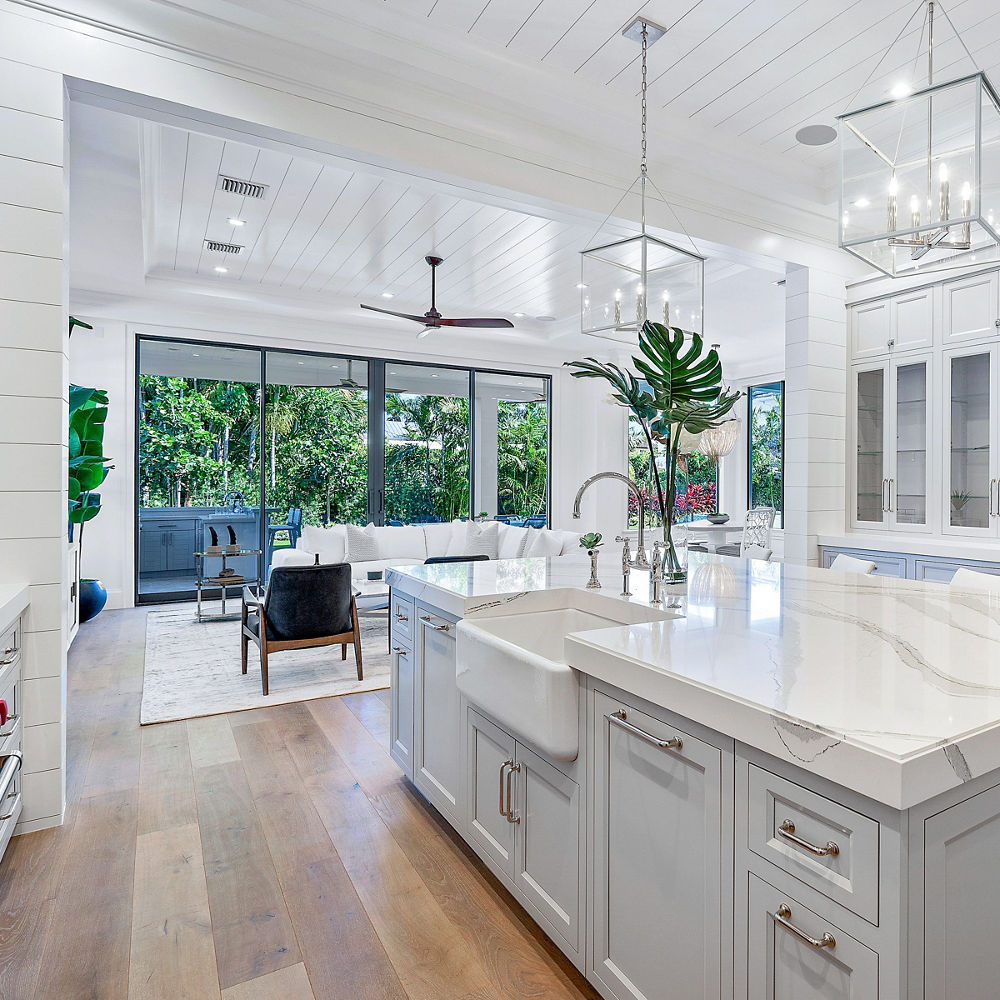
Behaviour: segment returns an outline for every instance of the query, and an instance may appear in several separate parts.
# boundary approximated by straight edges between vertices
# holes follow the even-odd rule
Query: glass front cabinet
[[[852,398],[854,441],[853,480],[854,484],[853,525],[859,528],[896,529],[917,532],[930,531],[930,412],[931,360],[929,356],[913,355],[854,368],[852,374]]]

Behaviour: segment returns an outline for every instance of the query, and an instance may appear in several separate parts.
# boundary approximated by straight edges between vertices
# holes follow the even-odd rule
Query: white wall
[[[77,329],[70,342],[69,378],[73,383],[105,389],[109,394],[109,415],[105,431],[105,452],[116,465],[102,488],[102,514],[86,527],[82,561],[83,575],[102,579],[109,592],[109,608],[131,607],[134,599],[135,435],[134,405],[135,341],[137,333],[258,346],[364,353],[385,357],[367,341],[356,341],[342,335],[334,342],[326,330],[321,344],[306,335],[294,339],[278,328],[268,334],[258,323],[252,333],[208,327],[164,327],[131,323],[87,313],[74,307],[74,314],[95,326],[93,331]],[[624,526],[624,488],[609,483],[596,487],[583,506],[583,517],[578,521],[571,518],[572,501],[579,484],[593,472],[625,468],[624,411],[609,402],[603,382],[573,379],[565,368],[550,365],[515,365],[502,358],[470,360],[428,352],[412,355],[425,363],[482,364],[506,370],[549,374],[552,378],[552,526],[580,531],[599,530],[611,537]]]
[[[0,574],[4,580],[30,583],[30,605],[24,619],[20,710],[24,723],[23,807],[19,832],[60,823],[64,807],[66,623],[64,619],[64,578],[67,543],[67,358],[63,236],[64,190],[63,91],[61,75],[6,58],[0,42],[0,93],[6,107],[0,108],[0,382]]]

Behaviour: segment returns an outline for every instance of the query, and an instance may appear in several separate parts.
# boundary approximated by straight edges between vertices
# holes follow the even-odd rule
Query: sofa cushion
[[[530,538],[527,543],[524,555],[528,557],[549,557],[559,555],[561,550],[562,542],[553,531],[544,529],[529,529],[534,537]]]
[[[498,559],[499,529],[499,523],[494,521],[481,524],[470,520],[466,527],[465,552],[455,554],[470,555],[484,555],[491,559]]]
[[[512,559],[522,557],[530,536],[534,533],[534,529],[513,526],[497,521],[498,527],[498,551],[497,558],[502,559]]]
[[[351,524],[346,525],[346,558],[351,564],[379,559],[380,555],[379,548],[379,541],[375,533],[375,526],[371,523],[363,529],[358,526]]]
[[[427,556],[426,543],[424,532],[420,526],[385,526],[375,528],[374,533],[378,541],[379,558],[388,559],[399,557],[403,558],[416,559],[422,561]]]
[[[369,571],[382,571],[384,581],[385,570],[391,567],[417,565],[421,565],[424,560],[408,558],[393,558],[391,559],[380,559],[355,563],[351,563],[353,580],[361,582],[367,582],[367,575]]]
[[[283,548],[273,551],[271,566],[275,568],[283,566],[300,566],[313,565],[315,561],[315,554],[300,548]],[[343,558],[332,561],[335,562],[343,562]],[[321,563],[325,562],[321,556]]]
[[[581,537],[580,533],[570,530],[550,529],[542,529],[540,533],[546,533],[556,538],[560,541],[560,547],[557,554],[562,555],[572,554],[580,550],[579,542]]]
[[[439,523],[420,525],[425,537],[427,557],[447,555],[450,541],[456,532],[456,527],[464,528],[464,522],[452,522],[448,523]]]
[[[326,528],[304,524],[297,548],[302,549],[309,553],[319,553],[323,564],[345,562],[346,548],[346,525],[338,524]]]

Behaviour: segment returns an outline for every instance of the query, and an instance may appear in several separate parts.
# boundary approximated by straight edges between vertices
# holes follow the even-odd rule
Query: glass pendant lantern
[[[927,38],[926,84],[912,92],[905,81],[893,88],[891,100],[882,100],[840,116],[840,247],[893,277],[945,270],[998,259],[997,245],[1000,240],[1000,100],[985,73],[977,70],[946,82],[934,82],[935,16],[943,18],[968,58],[970,69],[976,65],[939,3],[927,0],[923,37]]]
[[[642,132],[640,173],[618,204],[638,187],[641,205],[641,226],[637,235],[615,240],[601,240],[581,253],[581,332],[634,345],[646,319],[700,334],[703,328],[704,296],[704,259],[688,236],[692,249],[687,251],[646,231],[646,204],[647,182],[656,190],[662,201],[670,207],[647,174],[646,128],[647,48],[664,35],[664,29],[638,16],[623,31],[624,36],[641,43],[642,82],[641,87],[641,110]]]

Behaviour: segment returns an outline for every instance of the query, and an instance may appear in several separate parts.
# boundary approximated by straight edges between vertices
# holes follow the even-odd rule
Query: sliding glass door
[[[190,598],[195,594],[198,554],[233,537],[242,548],[263,555],[227,558],[227,565],[247,580],[266,580],[275,551],[297,544],[303,526],[348,523],[422,524],[484,514],[514,523],[540,527],[548,523],[550,378],[274,349],[229,346],[137,337],[137,433],[136,598],[141,602]],[[215,574],[223,567],[219,556],[204,557],[204,576]]]

